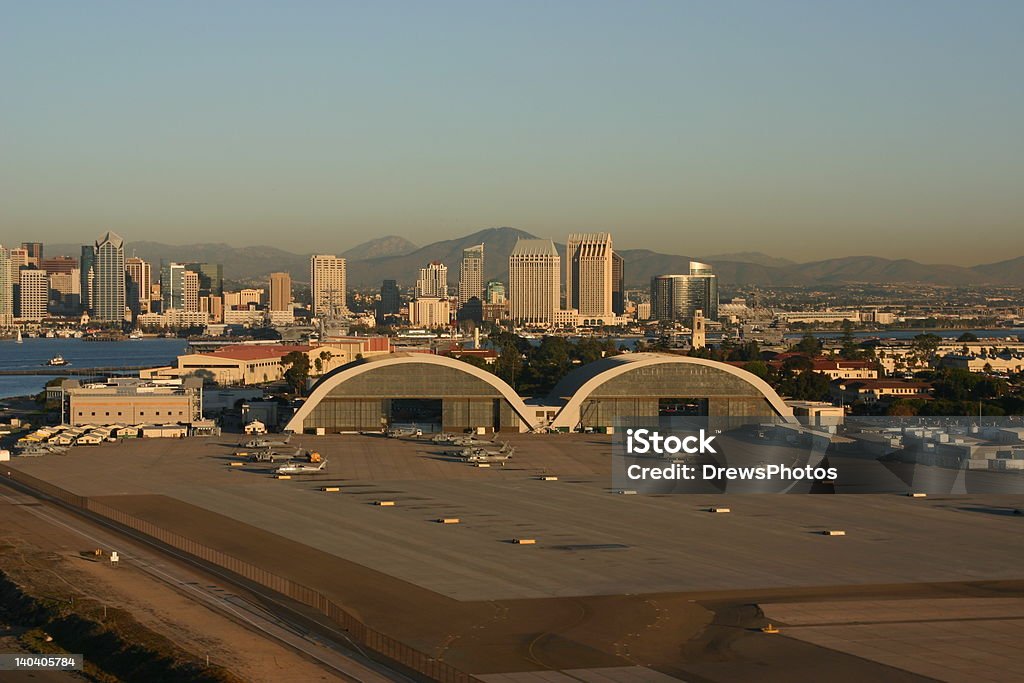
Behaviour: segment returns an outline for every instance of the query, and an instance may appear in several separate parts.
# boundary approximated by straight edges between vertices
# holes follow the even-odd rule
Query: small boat
[[[60,355],[56,355],[49,360],[46,364],[48,366],[64,366],[71,364]]]
[[[19,327],[17,330],[16,340],[15,338],[15,343],[22,344],[23,340],[21,330]]]
[[[143,339],[143,334],[141,330],[133,330],[129,335],[129,339],[134,340]]]

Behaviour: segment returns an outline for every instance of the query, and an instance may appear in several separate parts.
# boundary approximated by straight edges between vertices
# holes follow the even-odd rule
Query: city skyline
[[[648,247],[695,256],[753,250],[805,260],[864,254],[970,266],[1024,253],[1024,203],[1017,189],[1024,184],[1024,101],[1016,82],[1024,56],[1017,33],[1024,11],[1019,3],[868,3],[842,8],[806,4],[572,3],[500,6],[448,1],[444,11],[408,3],[384,7],[308,2],[300,7],[225,3],[203,9],[111,3],[100,7],[14,5],[6,15],[0,57],[9,70],[3,159],[0,163],[0,240],[30,233],[57,243],[110,230],[145,240],[222,241],[237,245],[276,244],[304,253],[344,250],[371,235],[399,234],[430,242],[490,225],[514,225],[535,235],[613,231],[622,250]]]

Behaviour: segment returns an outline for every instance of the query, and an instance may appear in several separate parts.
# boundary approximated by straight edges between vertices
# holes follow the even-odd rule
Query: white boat
[[[47,361],[46,365],[51,366],[65,366],[71,364],[66,360],[62,356],[58,354]]]
[[[133,330],[129,335],[129,339],[135,340],[143,338],[143,334],[141,330]]]
[[[15,342],[19,344],[23,343],[22,333],[20,328],[18,328],[16,337]]]

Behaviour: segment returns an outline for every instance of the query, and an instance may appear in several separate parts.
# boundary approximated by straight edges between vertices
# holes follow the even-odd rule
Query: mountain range
[[[967,267],[937,264],[924,264],[905,259],[894,260],[875,256],[854,256],[800,263],[755,252],[745,252],[707,256],[671,255],[644,249],[618,250],[624,260],[626,287],[646,287],[654,275],[687,272],[689,260],[700,260],[711,264],[723,284],[776,286],[795,285],[834,285],[846,283],[916,283],[938,285],[995,285],[1024,286],[1024,256],[998,262]],[[481,243],[485,245],[485,278],[507,281],[508,257],[518,239],[536,236],[511,227],[485,229],[460,238],[435,242],[419,247],[403,237],[389,236],[373,239],[341,253],[347,258],[349,285],[354,288],[375,287],[384,279],[396,279],[402,285],[413,285],[421,267],[436,260],[449,265],[449,284],[456,285],[462,249]],[[174,245],[143,241],[126,244],[126,256],[136,255],[154,264],[154,272],[162,259],[183,262],[215,262],[223,264],[226,279],[238,282],[253,282],[265,278],[270,272],[288,271],[296,282],[309,282],[309,254],[299,254],[268,246],[236,247],[221,243]],[[79,256],[80,245],[46,244],[46,253]],[[555,243],[560,255],[565,256],[565,244]]]

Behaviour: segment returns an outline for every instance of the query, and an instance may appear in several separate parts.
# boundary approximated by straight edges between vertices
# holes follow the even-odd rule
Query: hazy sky
[[[342,250],[379,234],[398,233],[420,244],[502,224],[561,239],[571,230],[611,230],[618,246],[695,255],[750,250],[801,259],[863,254],[969,264],[1024,255],[1024,2],[922,0],[837,2],[478,0],[464,2],[48,1],[0,0],[0,241],[89,242],[109,227],[131,240],[271,244],[296,251]]]

